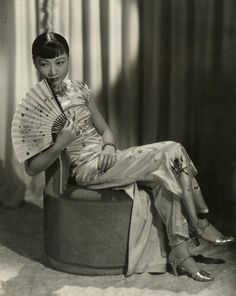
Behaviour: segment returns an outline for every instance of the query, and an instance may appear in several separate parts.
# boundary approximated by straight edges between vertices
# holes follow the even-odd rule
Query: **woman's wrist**
[[[107,147],[113,148],[116,153],[117,149],[117,148],[115,144],[111,142],[106,142],[108,143],[104,143],[102,147],[102,150],[105,150],[106,146]]]
[[[55,153],[59,154],[66,148],[66,144],[65,146],[63,142],[63,145],[61,142],[57,141],[56,141],[53,146],[53,149]]]

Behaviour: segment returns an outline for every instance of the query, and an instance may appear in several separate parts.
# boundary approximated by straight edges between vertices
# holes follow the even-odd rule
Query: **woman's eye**
[[[65,64],[64,63],[64,61],[61,61],[56,63],[59,65]]]
[[[40,66],[43,67],[47,67],[49,65],[45,63],[41,63]]]

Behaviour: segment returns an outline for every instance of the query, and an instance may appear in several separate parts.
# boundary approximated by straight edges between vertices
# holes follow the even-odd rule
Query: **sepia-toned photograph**
[[[236,1],[230,0],[0,0],[0,263],[0,296],[205,296],[236,296],[236,84],[235,80],[236,62]]]

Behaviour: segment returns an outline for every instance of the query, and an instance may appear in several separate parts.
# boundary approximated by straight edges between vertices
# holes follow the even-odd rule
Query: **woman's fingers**
[[[104,171],[105,171],[111,167],[112,162],[112,158],[109,154],[106,159],[106,161],[104,165]]]
[[[114,164],[116,160],[116,155],[111,154],[107,153],[101,153],[100,158],[99,156],[98,169],[103,172],[107,170],[114,165]]]
[[[72,134],[76,134],[75,125],[73,121],[69,121],[68,127],[66,127],[74,133]]]
[[[98,169],[103,172],[104,170],[104,161],[105,163],[104,156],[104,155],[105,154],[101,153],[99,158],[98,165]]]
[[[110,160],[106,168],[107,169],[111,168],[115,163],[116,161],[116,155],[111,155],[110,158]]]
[[[75,124],[73,120],[68,120],[68,122],[65,128],[68,130],[70,130],[76,137],[80,135],[81,132],[79,127],[77,127],[79,126]]]

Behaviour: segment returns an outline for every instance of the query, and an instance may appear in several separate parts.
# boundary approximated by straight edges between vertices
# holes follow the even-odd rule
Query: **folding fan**
[[[21,100],[14,115],[12,123],[12,140],[14,151],[19,162],[23,162],[28,159],[54,144],[53,134],[57,134],[63,127],[67,119],[61,106],[46,80],[43,80],[38,83],[27,93],[25,98]]]

